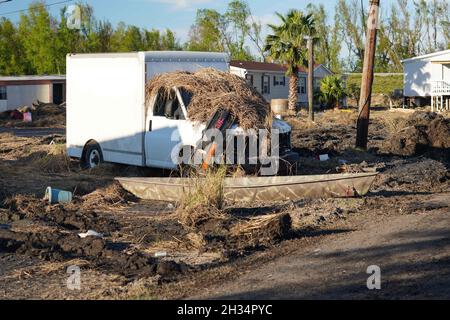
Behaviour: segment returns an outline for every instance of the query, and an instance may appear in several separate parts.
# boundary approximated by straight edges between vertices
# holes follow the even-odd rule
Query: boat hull
[[[294,201],[309,198],[336,198],[360,196],[366,195],[369,191],[378,173],[362,173],[358,174],[321,175],[313,176],[236,178],[226,178],[224,182],[224,196],[227,201],[249,202],[258,201]],[[179,201],[184,193],[188,193],[194,184],[190,178],[116,178],[124,188],[139,198],[147,200],[155,200],[175,202]]]

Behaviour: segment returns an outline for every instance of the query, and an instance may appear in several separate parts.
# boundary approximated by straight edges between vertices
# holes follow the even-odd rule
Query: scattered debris
[[[233,238],[240,242],[240,247],[253,247],[273,244],[275,241],[287,238],[291,232],[292,222],[290,215],[287,213],[283,213],[279,214],[269,215],[249,219],[248,221],[240,222],[231,227],[230,233]]]
[[[78,236],[83,239],[89,237],[103,238],[103,234],[97,232],[93,230],[90,230],[86,233],[79,233]]]
[[[146,284],[143,296],[148,297],[150,288],[166,289],[166,282],[178,281],[186,273],[221,266],[228,270],[230,260],[237,264],[236,257],[273,246],[281,241],[299,236],[310,242],[317,235],[336,229],[335,222],[347,224],[351,215],[368,214],[405,214],[427,210],[445,210],[446,203],[424,203],[429,193],[448,192],[450,184],[448,158],[429,158],[428,153],[419,157],[399,157],[381,151],[381,146],[390,142],[390,131],[384,121],[385,113],[373,118],[370,133],[370,153],[354,150],[353,122],[333,111],[317,117],[315,124],[296,123],[293,143],[303,156],[298,170],[303,174],[321,174],[341,172],[365,172],[375,166],[380,172],[371,196],[366,198],[303,200],[292,204],[280,203],[254,203],[247,205],[226,202],[220,192],[221,178],[217,175],[185,197],[181,203],[175,205],[157,201],[138,201],[112,181],[116,174],[133,177],[148,174],[135,168],[109,165],[90,171],[83,171],[68,159],[68,164],[60,151],[65,141],[63,136],[51,136],[40,138],[24,138],[0,133],[0,176],[0,246],[2,267],[9,268],[2,276],[0,290],[11,289],[11,296],[18,293],[17,279],[35,279],[40,291],[47,293],[56,288],[44,283],[56,276],[66,277],[66,266],[79,265],[87,275],[110,288],[94,288],[90,294],[100,297],[115,297],[112,292],[118,289],[126,297],[134,282]],[[448,148],[445,129],[448,123],[431,115],[414,121],[425,128],[427,143],[435,149]],[[72,191],[74,196],[70,203],[52,205],[42,200],[44,188],[48,185]],[[328,154],[331,159],[323,163],[313,158],[318,155]],[[27,287],[25,295],[30,297],[38,294]],[[210,273],[223,276],[221,267]],[[66,299],[68,292],[54,294]],[[91,230],[103,236],[87,235]],[[172,288],[179,291],[178,283],[174,283]],[[86,239],[78,235],[86,232]]]
[[[441,115],[435,113],[425,112],[416,112],[405,120],[401,118],[397,119],[395,124],[396,130],[392,132],[391,137],[386,142],[385,149],[392,154],[404,156],[411,156],[420,155],[430,151],[440,151],[445,153],[450,151],[450,119],[445,118]]]
[[[253,128],[257,129],[271,127],[270,122],[270,117],[271,113],[269,104],[259,92],[251,86],[242,78],[227,72],[223,72],[210,68],[200,70],[195,73],[179,72],[167,73],[157,76],[148,83],[146,90],[148,99],[162,91],[170,92],[173,87],[181,88],[193,94],[188,108],[189,118],[194,121],[207,122],[211,117],[215,113],[221,108],[230,111],[243,129],[248,129]]]
[[[32,107],[24,106],[16,110],[3,112],[0,115],[0,126],[7,127],[35,127],[58,128],[64,128],[66,123],[66,109],[65,104],[59,105],[37,101]]]
[[[59,203],[61,204],[70,203],[72,200],[73,196],[72,192],[66,191],[61,190],[49,187],[48,186],[45,193],[44,200],[48,201],[51,205]]]
[[[168,253],[167,255],[167,252],[156,252],[154,255],[155,258],[163,258],[167,257]]]

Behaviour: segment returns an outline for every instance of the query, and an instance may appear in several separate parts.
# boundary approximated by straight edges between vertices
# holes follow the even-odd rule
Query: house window
[[[274,81],[274,86],[286,86],[286,77],[284,76],[275,76],[273,77]]]
[[[263,76],[262,79],[262,94],[270,94],[270,76]]]
[[[316,90],[320,89],[321,83],[321,79],[319,78],[314,78],[314,89]]]
[[[245,77],[246,80],[249,85],[253,86],[254,82],[254,76],[250,74],[247,74]]]
[[[300,94],[306,94],[306,78],[302,77],[299,78],[299,82],[298,91],[296,91]]]
[[[7,100],[7,90],[6,86],[0,86],[0,100]]]

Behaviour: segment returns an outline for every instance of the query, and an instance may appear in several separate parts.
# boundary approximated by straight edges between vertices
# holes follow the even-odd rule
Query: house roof
[[[249,61],[244,61],[234,60],[236,61],[231,61],[230,65],[233,67],[256,71],[277,72],[281,72],[285,73],[288,69],[286,67],[280,64],[272,63],[259,62]],[[308,73],[307,68],[301,67],[300,66],[299,72],[302,73]],[[326,68],[326,67],[321,64],[317,64],[316,63],[315,68],[316,69],[322,66],[323,67],[328,71],[331,73],[333,73]]]
[[[437,57],[441,55],[450,54],[450,50],[443,50],[445,51],[441,51],[428,54],[415,57],[403,60],[400,62],[404,63],[418,60],[423,59]]]
[[[3,82],[26,81],[62,81],[66,80],[66,76],[64,75],[45,75],[43,76],[0,76],[0,81]]]

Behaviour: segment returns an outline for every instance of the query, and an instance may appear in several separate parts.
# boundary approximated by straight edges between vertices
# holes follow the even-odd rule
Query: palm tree
[[[336,108],[339,106],[339,102],[341,98],[345,97],[346,93],[346,89],[345,89],[341,80],[338,76],[329,76],[324,78],[321,82],[320,93],[320,98],[321,102],[329,106]]]
[[[276,25],[268,24],[273,34],[269,34],[266,39],[265,51],[269,53],[269,57],[273,60],[285,65],[287,69],[286,75],[290,78],[289,85],[289,110],[295,110],[298,99],[298,72],[300,67],[307,65],[307,55],[305,41],[305,37],[311,34],[314,30],[314,20],[312,15],[304,15],[301,11],[292,9],[284,16],[279,13],[275,13],[281,19],[281,25]]]

